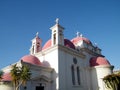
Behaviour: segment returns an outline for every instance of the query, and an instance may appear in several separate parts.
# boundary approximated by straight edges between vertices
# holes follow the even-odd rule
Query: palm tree
[[[118,73],[119,74],[114,74],[108,75],[103,78],[103,80],[105,83],[107,88],[109,88],[115,90],[120,90],[120,74]]]
[[[2,80],[3,72],[4,71],[0,70],[0,82]]]
[[[14,85],[14,89],[17,90],[19,83],[20,78],[20,74],[21,72],[19,66],[18,68],[16,64],[12,66],[12,69],[10,73],[12,78],[12,81]]]
[[[31,75],[30,70],[28,67],[29,66],[23,65],[21,66],[23,67],[19,67],[15,64],[16,65],[13,65],[11,72],[12,80],[14,85],[14,89],[17,90],[18,90],[21,85],[26,85],[26,83],[30,78]]]
[[[27,81],[29,80],[31,75],[30,70],[28,67],[29,66],[23,65],[21,71],[22,72],[21,75],[21,81],[24,86],[25,86]]]

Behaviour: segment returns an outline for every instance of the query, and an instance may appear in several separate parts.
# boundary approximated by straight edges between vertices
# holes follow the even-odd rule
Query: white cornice
[[[41,56],[46,55],[44,54],[50,53],[55,50],[57,50],[55,49],[61,50],[73,55],[83,58],[85,58],[85,55],[82,53],[78,51],[68,47],[61,45],[56,45],[52,46],[44,50],[43,50],[40,52],[34,55],[39,56],[37,55]]]

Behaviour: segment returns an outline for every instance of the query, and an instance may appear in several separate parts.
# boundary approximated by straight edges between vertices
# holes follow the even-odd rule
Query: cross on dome
[[[80,37],[83,37],[82,33],[81,35],[80,33]]]
[[[78,32],[76,33],[78,38],[80,36],[80,32],[76,31]]]
[[[99,45],[96,43],[94,43],[95,47],[97,47]]]
[[[83,37],[83,35],[81,33],[77,31],[76,35],[77,33],[77,37]]]

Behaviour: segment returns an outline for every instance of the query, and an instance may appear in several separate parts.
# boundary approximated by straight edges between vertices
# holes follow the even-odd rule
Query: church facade
[[[51,38],[47,41],[43,47],[42,46],[42,41],[39,37],[37,32],[36,37],[32,39],[32,44],[30,50],[30,54],[28,55],[23,56],[19,61],[15,63],[19,66],[25,64],[29,66],[32,74],[30,79],[27,83],[26,87],[21,86],[19,90],[108,90],[105,86],[105,85],[103,81],[103,77],[109,74],[113,73],[113,67],[110,63],[105,57],[105,56],[101,54],[101,49],[97,46],[93,45],[91,41],[85,37],[84,37],[78,32],[77,31],[77,36],[75,37],[71,40],[65,38],[64,35],[64,27],[59,24],[59,19],[56,19],[56,23],[50,28],[51,30]],[[11,65],[2,69],[5,73],[4,72],[3,78],[0,83],[0,90],[13,90],[12,81],[12,79],[10,75]]]

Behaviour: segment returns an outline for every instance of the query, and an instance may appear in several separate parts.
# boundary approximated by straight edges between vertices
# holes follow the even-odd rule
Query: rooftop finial
[[[78,32],[76,33],[78,38],[80,36],[80,32],[76,31]]]
[[[82,33],[81,35],[80,33],[80,37],[83,37]]]
[[[39,32],[37,32],[36,35],[37,38],[39,33]]]
[[[55,22],[57,23],[55,24],[59,24],[59,18],[56,18]]]
[[[96,43],[94,43],[95,47],[97,47],[99,45]]]

